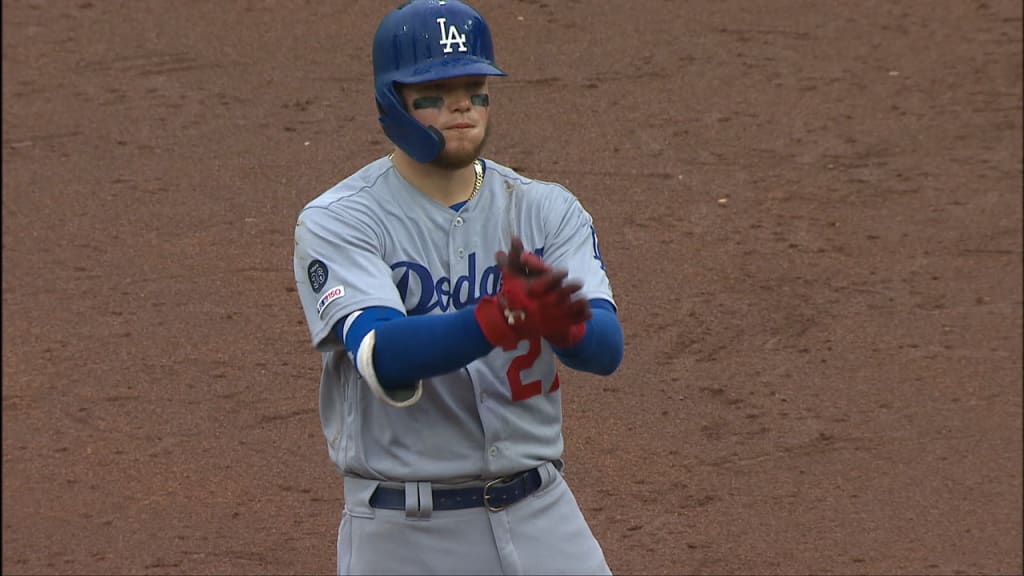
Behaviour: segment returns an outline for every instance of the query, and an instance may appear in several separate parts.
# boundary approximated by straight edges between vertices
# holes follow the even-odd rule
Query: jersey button
[[[457,217],[454,221],[455,226],[460,227],[462,226],[464,222],[462,218],[461,217]]]
[[[465,250],[461,248],[458,248],[456,252],[458,257],[461,258],[463,258],[465,254]]]
[[[489,454],[491,457],[495,457],[496,456],[498,451],[496,447],[492,446],[489,450]]]

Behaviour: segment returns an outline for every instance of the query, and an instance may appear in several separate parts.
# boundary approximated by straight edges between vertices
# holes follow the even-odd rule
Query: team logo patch
[[[344,296],[345,292],[344,287],[339,285],[332,288],[325,293],[317,303],[317,309],[318,317],[322,317],[322,314],[325,309],[331,302]]]
[[[323,261],[317,259],[310,262],[307,269],[309,281],[314,293],[319,293],[323,288],[325,286],[329,276],[327,267]]]

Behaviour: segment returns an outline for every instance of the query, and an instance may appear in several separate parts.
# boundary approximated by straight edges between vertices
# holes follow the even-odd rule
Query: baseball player
[[[609,574],[605,558],[563,477],[562,411],[558,365],[607,376],[615,371],[623,358],[623,336],[591,217],[567,188],[528,178],[481,155],[488,134],[491,77],[506,75],[495,63],[489,26],[477,11],[459,0],[412,0],[383,17],[373,42],[374,89],[382,129],[395,146],[393,153],[372,162],[311,201],[299,214],[295,234],[294,270],[299,295],[314,347],[323,354],[318,407],[330,457],[344,477],[344,506],[337,543],[338,574]]]

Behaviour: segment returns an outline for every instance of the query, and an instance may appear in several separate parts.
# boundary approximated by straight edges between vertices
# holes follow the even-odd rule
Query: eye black
[[[443,107],[443,98],[436,96],[422,96],[414,99],[412,104],[414,109],[418,110],[423,109],[439,109]]]

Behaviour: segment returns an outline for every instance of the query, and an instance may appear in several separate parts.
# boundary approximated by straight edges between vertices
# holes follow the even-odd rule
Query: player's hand
[[[539,301],[529,295],[529,288],[525,277],[513,275],[503,277],[501,288],[496,295],[483,297],[475,307],[476,318],[486,338],[492,345],[507,348],[514,347],[521,340],[541,334]]]
[[[504,278],[514,276],[527,279],[534,293],[555,288],[568,274],[564,271],[556,271],[536,254],[525,252],[524,245],[519,237],[513,235],[509,252],[499,251],[495,254],[496,260]]]
[[[513,344],[520,339],[540,335],[558,347],[569,347],[581,339],[585,331],[585,321],[591,317],[589,302],[584,299],[573,299],[574,295],[582,289],[582,284],[566,281],[568,271],[556,270],[536,255],[525,251],[521,239],[513,236],[509,252],[496,252],[496,260],[502,272],[503,286],[497,297],[497,304],[511,306],[503,312],[509,321],[521,321],[514,334],[495,334],[495,338],[487,337],[496,345],[495,339],[501,338],[506,340],[504,344]],[[519,338],[513,342],[507,342],[513,338]]]
[[[573,296],[582,289],[582,284],[570,282],[563,284],[556,289],[538,297],[538,313],[540,317],[540,329],[541,335],[554,345],[563,348],[571,347],[582,339],[585,333],[585,322],[593,315],[588,301],[584,298],[574,298]]]

